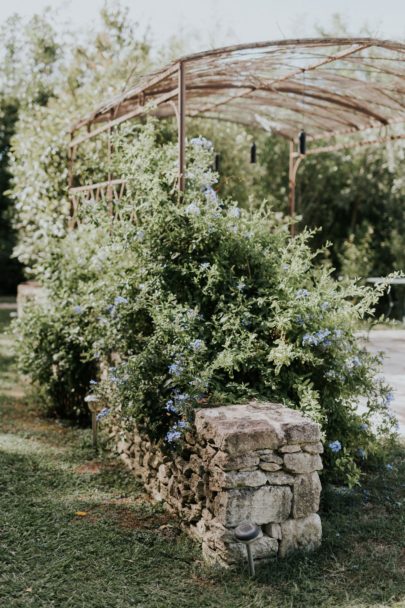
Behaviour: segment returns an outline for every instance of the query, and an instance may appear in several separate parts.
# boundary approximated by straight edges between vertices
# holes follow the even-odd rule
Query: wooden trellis
[[[99,106],[95,111],[76,122],[71,128],[69,186],[73,186],[73,169],[76,150],[80,144],[106,131],[110,134],[112,129],[124,122],[149,112],[161,118],[175,117],[178,123],[179,159],[178,190],[183,191],[185,187],[185,155],[186,117],[199,117],[224,120],[247,125],[259,126],[290,141],[290,214],[295,214],[295,183],[298,167],[305,155],[327,152],[347,147],[376,144],[404,138],[405,112],[405,45],[397,42],[367,38],[320,38],[235,45],[186,56],[154,73],[140,79],[136,85]],[[304,151],[297,146],[298,133],[305,129],[307,146]],[[71,195],[76,197],[80,189],[70,188]],[[87,187],[93,192],[96,185]],[[117,182],[109,177],[108,183]]]

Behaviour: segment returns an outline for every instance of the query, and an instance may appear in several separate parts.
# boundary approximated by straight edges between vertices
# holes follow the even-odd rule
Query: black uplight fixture
[[[256,162],[257,157],[256,146],[255,142],[253,142],[250,152],[250,160],[251,164],[255,164]]]
[[[217,172],[221,171],[220,170],[220,154],[218,153],[215,154],[214,163],[214,170]]]
[[[300,155],[305,155],[306,153],[306,134],[305,130],[302,129],[299,134],[298,138],[299,142],[299,151]]]

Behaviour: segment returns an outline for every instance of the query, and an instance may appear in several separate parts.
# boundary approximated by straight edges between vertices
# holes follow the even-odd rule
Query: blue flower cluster
[[[295,295],[296,299],[300,299],[305,298],[309,296],[309,291],[306,289],[298,289]]]
[[[74,309],[75,314],[82,314],[83,312],[83,308],[79,305],[75,305],[73,311]]]
[[[195,146],[200,147],[206,150],[212,150],[213,148],[213,143],[205,137],[200,136],[198,137],[192,138],[190,141],[191,144]]]
[[[309,345],[310,346],[316,346],[320,345],[324,346],[328,346],[332,343],[329,337],[331,333],[329,329],[322,329],[313,334],[307,333],[302,337],[302,345],[305,346]]]
[[[184,369],[180,362],[176,362],[169,365],[168,370],[171,375],[176,376],[180,376]]]
[[[218,198],[216,191],[210,186],[207,186],[203,191],[204,193],[207,197],[209,199],[213,202],[217,202]]]
[[[110,412],[111,411],[110,408],[103,408],[96,416],[97,421],[98,421],[103,418],[107,416]]]
[[[121,296],[116,296],[114,300],[114,304],[116,305],[123,304],[127,304],[128,302],[128,301],[125,297]]]
[[[329,443],[328,446],[333,453],[337,453],[342,450],[342,446],[339,440],[335,440],[335,441]]]
[[[171,429],[166,433],[165,437],[165,441],[168,443],[173,443],[177,441],[181,438],[182,434],[182,430],[186,429],[190,425],[185,421],[181,420],[171,427]]]
[[[241,214],[241,211],[239,207],[231,207],[228,212],[228,216],[231,217],[236,218],[240,218]]]
[[[204,343],[203,344],[203,340],[199,339],[195,339],[191,344],[191,348],[195,351],[197,351],[201,349]]]

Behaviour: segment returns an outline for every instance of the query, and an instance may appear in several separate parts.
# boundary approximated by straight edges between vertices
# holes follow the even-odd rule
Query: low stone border
[[[312,550],[321,543],[321,522],[317,512],[319,505],[321,486],[317,471],[322,468],[320,434],[319,426],[303,416],[300,412],[286,408],[278,404],[253,402],[245,405],[233,405],[199,410],[196,414],[195,432],[187,434],[185,446],[181,454],[167,454],[159,444],[153,444],[142,434],[111,427],[109,433],[121,458],[144,484],[146,489],[155,500],[165,502],[172,511],[178,515],[189,534],[201,542],[204,558],[226,565],[233,564],[245,555],[245,548],[234,540],[234,528],[245,520],[261,526],[261,535],[252,546],[254,557],[258,559],[268,559],[275,556],[283,557],[294,550]]]

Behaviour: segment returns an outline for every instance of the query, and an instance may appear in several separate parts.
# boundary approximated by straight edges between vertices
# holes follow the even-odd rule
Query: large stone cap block
[[[267,402],[252,402],[247,404],[233,405],[197,410],[195,422],[197,433],[200,437],[212,443],[217,447],[231,455],[242,454],[250,451],[268,448],[276,449],[285,444],[314,443],[320,440],[320,430],[318,425],[304,416],[298,411],[285,407],[280,404]]]

